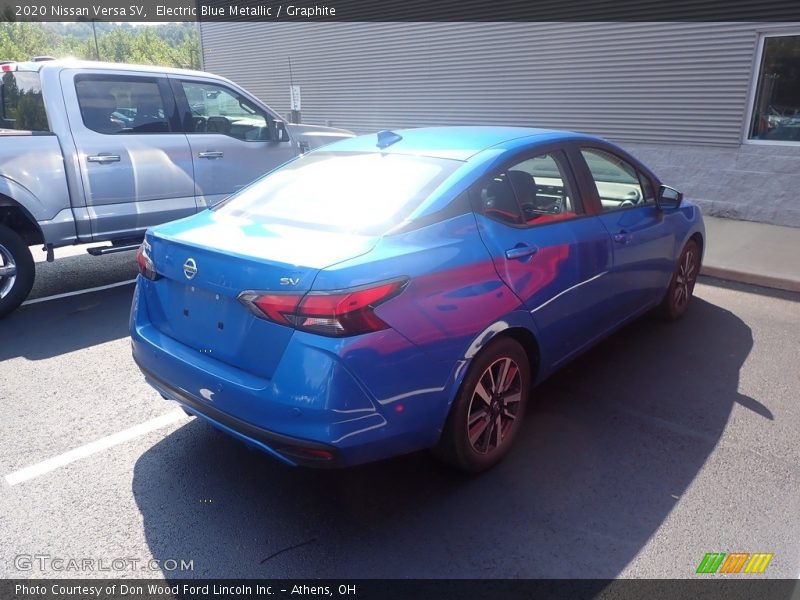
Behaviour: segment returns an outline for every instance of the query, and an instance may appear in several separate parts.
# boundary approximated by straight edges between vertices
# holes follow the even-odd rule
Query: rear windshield
[[[34,72],[5,72],[0,79],[0,129],[30,132],[50,132],[42,96],[39,74]]]
[[[407,155],[368,153],[314,152],[289,163],[249,186],[215,208],[219,213],[254,221],[283,223],[330,231],[359,233],[369,235],[380,235],[404,219],[428,197],[432,191],[463,163],[452,160]]]

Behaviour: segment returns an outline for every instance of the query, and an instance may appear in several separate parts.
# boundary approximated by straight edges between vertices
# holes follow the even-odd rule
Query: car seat
[[[114,96],[110,94],[91,94],[87,95],[82,95],[79,99],[79,103],[83,120],[86,127],[101,133],[117,133],[123,128],[122,123],[112,117],[113,112],[117,109],[116,100]]]

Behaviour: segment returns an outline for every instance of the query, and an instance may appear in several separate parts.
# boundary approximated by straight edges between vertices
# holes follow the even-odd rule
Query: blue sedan
[[[324,467],[353,465],[428,448],[444,461],[471,473],[487,469],[503,458],[516,438],[534,385],[620,327],[652,309],[673,320],[686,312],[700,267],[705,231],[699,209],[622,149],[599,138],[567,132],[523,128],[461,127],[388,131],[341,141],[290,161],[208,211],[148,230],[137,257],[140,270],[130,320],[133,356],[149,383],[162,395],[221,430],[289,464]]]

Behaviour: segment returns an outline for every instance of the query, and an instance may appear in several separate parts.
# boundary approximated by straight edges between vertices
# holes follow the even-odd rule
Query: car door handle
[[[204,152],[199,152],[197,156],[200,158],[214,159],[221,158],[225,155],[222,151],[206,151]]]
[[[512,248],[505,251],[506,258],[511,260],[524,258],[532,255],[538,252],[538,248],[534,246],[519,246]]]
[[[630,236],[628,232],[624,230],[621,230],[615,234],[614,234],[613,238],[615,242],[622,244],[626,244],[630,242]]]
[[[119,162],[121,158],[119,155],[115,155],[102,153],[100,154],[87,156],[87,161],[101,164],[113,162]]]

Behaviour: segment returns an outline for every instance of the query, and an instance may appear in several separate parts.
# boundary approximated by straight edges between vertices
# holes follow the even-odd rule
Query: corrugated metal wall
[[[525,23],[202,23],[204,68],[238,82],[283,114],[289,111],[289,56],[295,85],[301,85],[303,122],[341,126],[363,133],[380,129],[445,124],[506,124],[564,128],[602,135],[618,141],[738,145],[742,136],[758,36],[764,24],[728,23]]]

